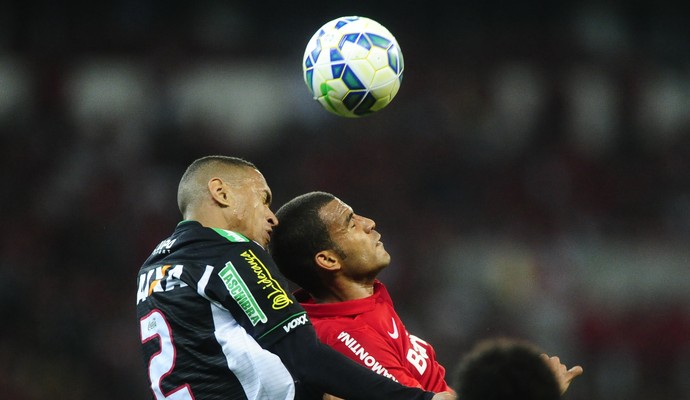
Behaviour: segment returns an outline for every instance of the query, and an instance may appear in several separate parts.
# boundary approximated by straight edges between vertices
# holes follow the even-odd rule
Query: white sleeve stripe
[[[206,286],[207,286],[214,268],[213,266],[207,265],[205,270],[197,285],[197,293],[202,297],[209,301],[212,304],[223,310],[228,311],[227,308],[217,301],[214,300],[207,296],[205,292]]]
[[[278,356],[264,349],[247,333],[245,329],[236,322],[229,313],[212,304],[211,308],[212,312],[216,339],[222,348],[229,368],[241,384],[248,399],[253,400],[267,399],[290,400],[294,398],[295,392],[294,383],[290,374]]]
[[[205,289],[209,281],[211,274],[213,270],[213,266],[209,265],[207,265],[203,274],[198,283],[197,290],[198,294],[205,298],[206,298],[205,291]]]

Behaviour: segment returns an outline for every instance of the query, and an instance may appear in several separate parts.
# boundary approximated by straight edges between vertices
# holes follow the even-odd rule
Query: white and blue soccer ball
[[[384,108],[391,102],[398,92],[403,78],[404,62],[400,47],[391,32],[379,23],[369,18],[358,16],[349,16],[335,19],[324,24],[312,37],[307,44],[303,59],[303,69],[304,79],[313,97],[328,111],[340,116],[354,118],[369,115]]]

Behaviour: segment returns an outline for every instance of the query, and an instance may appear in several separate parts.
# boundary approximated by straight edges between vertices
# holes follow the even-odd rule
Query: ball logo
[[[329,21],[316,31],[307,44],[303,57],[303,77],[310,93],[327,111],[343,117],[357,118],[372,114],[386,107],[397,94],[403,78],[404,64],[401,49],[392,33],[380,23],[369,18],[358,16],[346,16]]]

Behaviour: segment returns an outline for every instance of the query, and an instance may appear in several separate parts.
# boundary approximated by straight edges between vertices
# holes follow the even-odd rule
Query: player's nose
[[[363,221],[363,225],[366,232],[370,232],[375,229],[376,225],[375,221],[372,219],[366,217],[362,217]]]
[[[273,211],[269,209],[268,212],[267,220],[272,227],[279,225],[279,221],[277,217]]]

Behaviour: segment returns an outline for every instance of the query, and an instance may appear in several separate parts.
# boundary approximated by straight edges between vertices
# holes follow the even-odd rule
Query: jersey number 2
[[[148,372],[152,390],[156,400],[193,400],[194,397],[188,384],[183,385],[176,388],[165,394],[161,387],[162,380],[173,371],[176,359],[176,350],[173,342],[171,329],[164,315],[158,310],[154,310],[140,320],[141,343],[145,343],[154,338],[159,337],[160,350],[152,355],[149,361]]]

